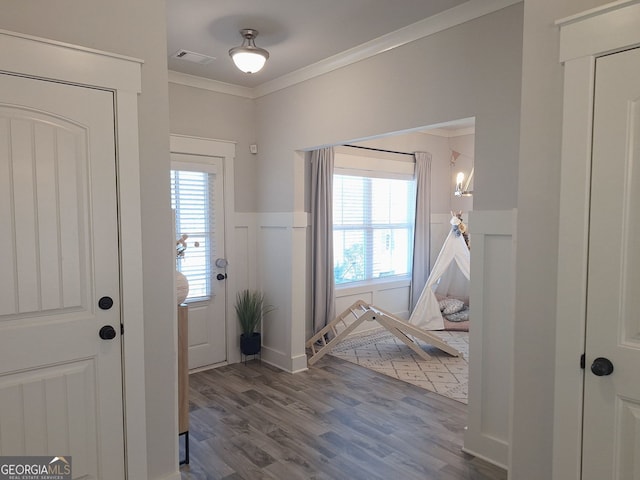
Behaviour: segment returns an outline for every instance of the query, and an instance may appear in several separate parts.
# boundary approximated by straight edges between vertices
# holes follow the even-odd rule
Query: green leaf
[[[263,293],[258,291],[245,289],[237,293],[235,307],[236,314],[241,327],[242,333],[246,334],[250,334],[254,332],[260,323],[264,315],[274,310],[273,306],[264,304],[264,297]]]

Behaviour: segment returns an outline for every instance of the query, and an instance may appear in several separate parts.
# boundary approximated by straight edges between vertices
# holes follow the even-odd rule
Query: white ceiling
[[[356,47],[462,4],[475,2],[472,0],[166,0],[168,23],[168,62],[170,70],[244,87],[252,88]],[[262,71],[254,74],[245,74],[236,69],[228,55],[228,49],[243,43],[239,31],[242,27],[259,30],[256,45],[269,51],[270,57]],[[181,49],[214,57],[217,59],[206,66],[170,57]]]

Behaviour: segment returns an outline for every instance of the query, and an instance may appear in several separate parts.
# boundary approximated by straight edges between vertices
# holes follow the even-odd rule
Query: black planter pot
[[[261,348],[261,336],[260,332],[254,332],[250,334],[241,334],[240,339],[240,349],[243,355],[255,355],[260,352]]]

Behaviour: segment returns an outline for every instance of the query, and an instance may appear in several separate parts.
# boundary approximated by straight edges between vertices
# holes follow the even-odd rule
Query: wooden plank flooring
[[[502,480],[508,478],[505,471],[461,452],[463,432],[466,419],[466,405],[331,356],[326,356],[307,371],[292,375],[257,361],[227,366],[191,375],[190,465],[181,467],[182,479],[271,480]]]

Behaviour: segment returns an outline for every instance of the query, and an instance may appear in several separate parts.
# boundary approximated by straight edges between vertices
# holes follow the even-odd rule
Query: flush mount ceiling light
[[[242,45],[229,50],[229,54],[233,60],[238,69],[246,73],[255,73],[261,70],[269,56],[268,50],[257,47],[254,42],[255,37],[258,35],[258,31],[253,29],[242,29],[240,32],[244,39]]]

